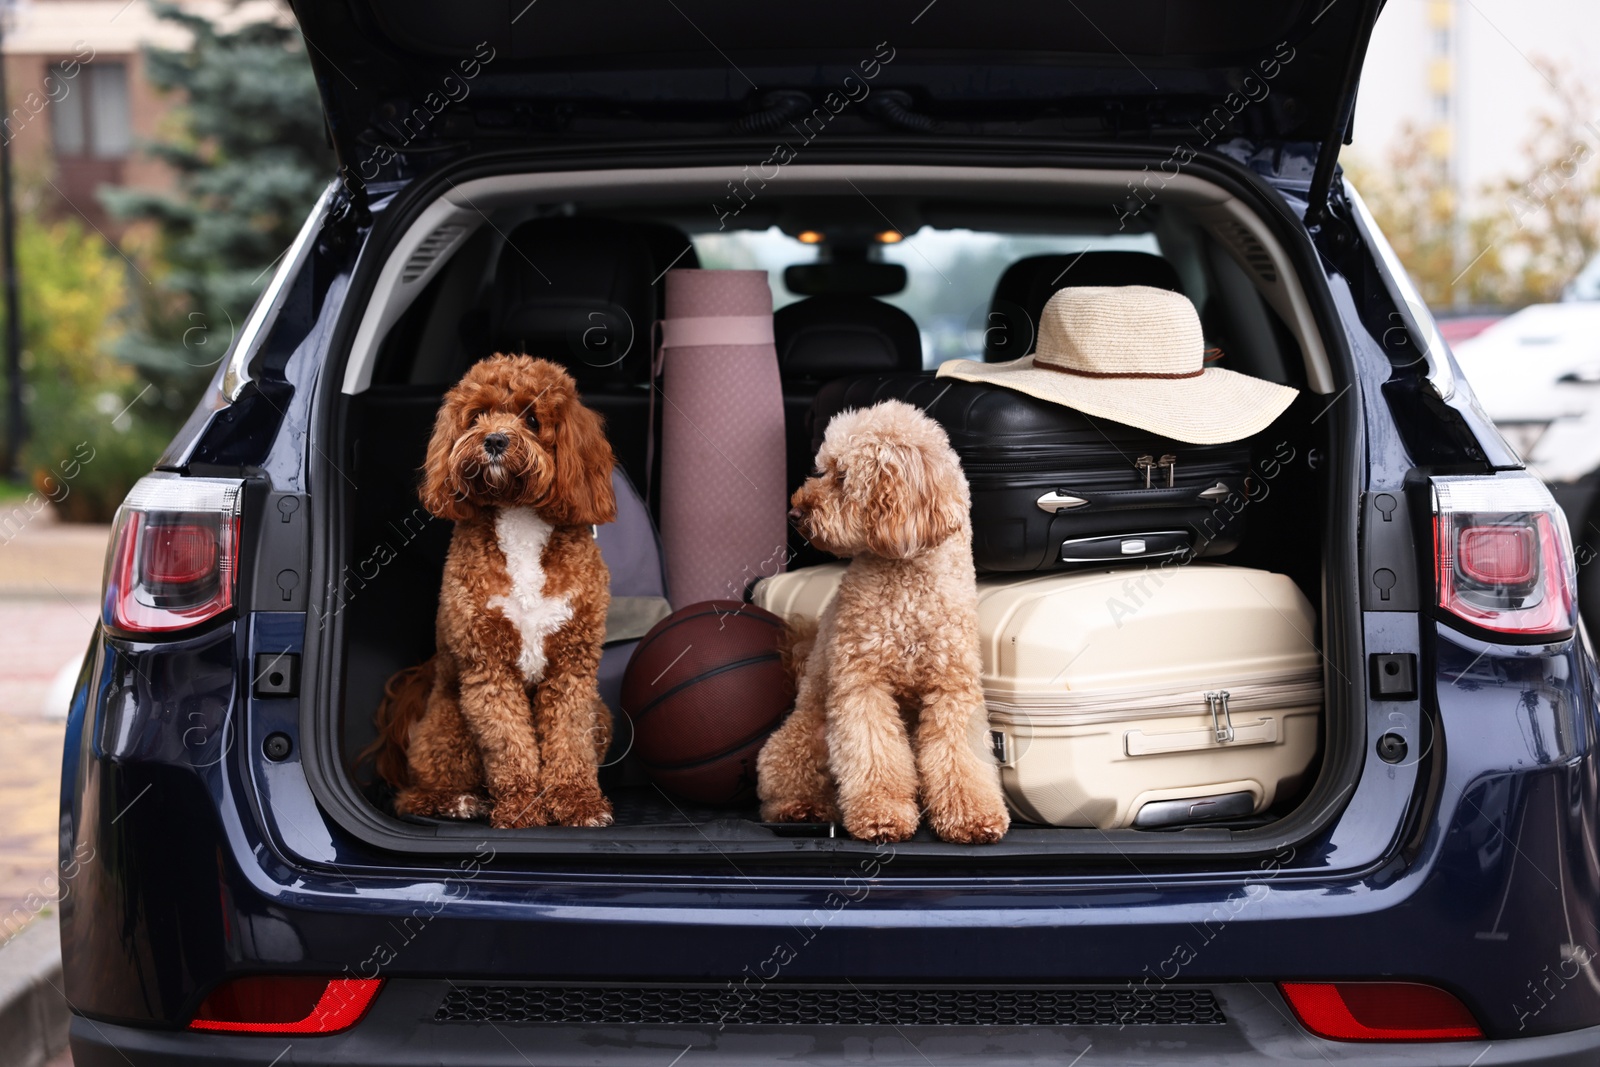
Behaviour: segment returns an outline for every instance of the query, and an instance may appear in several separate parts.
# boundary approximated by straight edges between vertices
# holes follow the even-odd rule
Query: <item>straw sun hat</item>
[[[1074,287],[1055,292],[1043,310],[1035,353],[1003,364],[951,359],[938,367],[938,376],[993,384],[1194,445],[1238,441],[1265,429],[1296,398],[1297,390],[1225,369],[1205,367],[1203,331],[1193,304],[1184,295],[1152,287],[1135,285],[1115,287]]]

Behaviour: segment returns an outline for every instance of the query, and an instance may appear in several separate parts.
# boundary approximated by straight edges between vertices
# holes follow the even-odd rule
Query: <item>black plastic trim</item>
[[[304,1065],[379,1063],[394,1067],[465,1063],[491,1067],[603,1062],[624,1067],[659,1067],[687,1048],[696,1064],[780,1067],[800,1062],[822,1067],[881,1062],[908,1062],[940,1067],[982,1063],[989,1067],[1067,1067],[1075,1062],[1180,1067],[1204,1063],[1246,1067],[1304,1067],[1305,1063],[1368,1064],[1378,1067],[1470,1067],[1491,1062],[1498,1067],[1592,1067],[1600,1051],[1600,1027],[1536,1036],[1472,1041],[1351,1044],[1315,1039],[1297,1024],[1277,987],[1268,982],[1211,984],[1227,1023],[1201,1026],[999,1026],[993,1027],[596,1025],[493,1026],[434,1023],[429,1020],[451,983],[441,979],[390,979],[361,1023],[342,1034],[293,1040],[293,1063]],[[77,1014],[72,1020],[71,1043],[76,1067],[260,1067],[290,1043],[287,1037],[198,1033],[97,1022]]]

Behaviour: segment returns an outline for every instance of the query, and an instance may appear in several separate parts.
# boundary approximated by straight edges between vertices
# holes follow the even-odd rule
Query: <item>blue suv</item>
[[[63,769],[63,959],[79,1067],[134,1064],[956,1064],[1584,1064],[1600,1058],[1600,791],[1596,662],[1576,610],[1574,553],[1562,514],[1486,418],[1390,248],[1337,165],[1378,0],[1184,0],[773,5],[502,0],[295,0],[341,167],[277,268],[203,402],[120,511],[107,564],[103,613],[72,704]],[[823,357],[781,363],[791,482],[809,469],[810,403],[828,378],[1028,351],[1039,305],[1060,284],[1115,284],[1132,264],[1158,264],[1193,301],[1229,367],[1299,388],[1233,561],[1289,574],[1316,608],[1326,687],[1320,752],[1306,779],[1263,814],[1168,827],[1105,831],[1020,825],[995,846],[857,843],[828,826],[766,826],[754,810],[687,807],[651,787],[619,738],[601,781],[617,812],[614,827],[495,830],[481,822],[401,819],[364,756],[386,678],[428,655],[448,527],[418,507],[417,468],[441,394],[471,362],[507,346],[564,362],[606,424],[637,515],[659,514],[657,391],[650,352],[665,271],[676,266],[768,268],[785,320],[827,339]]]

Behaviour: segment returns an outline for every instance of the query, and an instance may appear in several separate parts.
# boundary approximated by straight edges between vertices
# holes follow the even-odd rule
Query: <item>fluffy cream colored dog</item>
[[[986,716],[981,684],[968,483],[942,428],[915,407],[889,400],[869,408],[840,414],[830,422],[817,458],[817,473],[794,493],[792,516],[814,545],[851,560],[835,598],[818,622],[814,643],[798,639],[796,709],[766,744],[758,759],[758,792],[767,821],[838,821],[856,838],[882,842],[906,840],[916,832],[925,806],[935,833],[947,842],[988,843],[1000,839],[1010,826],[996,768],[983,744]]]

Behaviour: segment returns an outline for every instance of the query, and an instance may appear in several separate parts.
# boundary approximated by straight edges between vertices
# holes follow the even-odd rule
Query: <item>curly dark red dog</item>
[[[611,823],[611,807],[598,786],[597,767],[610,739],[610,714],[600,699],[596,680],[609,598],[608,574],[592,530],[616,517],[611,477],[614,460],[600,417],[581,403],[572,378],[555,363],[526,356],[497,355],[477,363],[444,398],[428,449],[420,498],[430,513],[456,523],[445,567],[437,618],[437,653],[429,662],[392,677],[378,716],[377,771],[398,788],[394,807],[402,814],[455,818],[487,816],[496,828],[542,825],[603,826]]]

